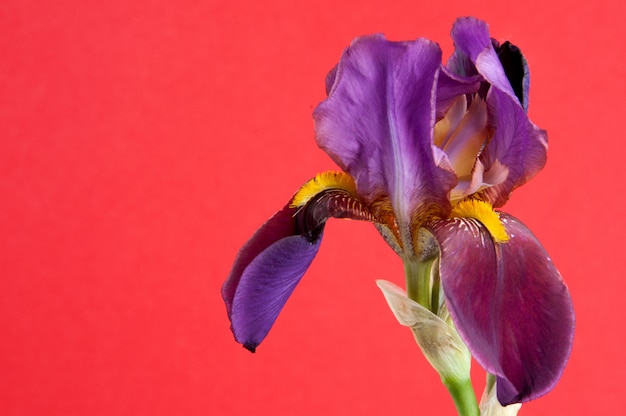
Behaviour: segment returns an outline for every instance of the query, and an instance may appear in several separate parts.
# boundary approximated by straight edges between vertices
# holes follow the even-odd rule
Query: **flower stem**
[[[423,261],[411,258],[403,260],[405,273],[407,296],[429,310],[432,310],[430,289],[431,271],[434,261],[434,259]]]
[[[444,385],[446,386],[452,397],[459,416],[479,416],[480,412],[472,385],[470,379],[466,379],[462,380],[443,380]]]
[[[421,261],[416,258],[403,259],[406,282],[407,296],[435,314],[437,314],[439,307],[439,278],[438,274],[433,277],[433,267],[436,267],[437,257],[433,257]],[[441,372],[441,368],[435,368],[442,376],[442,381],[450,393],[453,400],[459,416],[479,416],[480,412],[472,384],[469,378],[469,366],[467,372],[467,378],[445,377]]]

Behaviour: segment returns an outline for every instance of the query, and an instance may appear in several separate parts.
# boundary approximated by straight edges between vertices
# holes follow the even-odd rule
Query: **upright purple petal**
[[[547,146],[547,134],[532,123],[525,112],[528,104],[528,70],[525,60],[517,48],[507,42],[500,46],[491,40],[487,24],[477,19],[468,17],[459,19],[455,22],[451,33],[457,50],[448,65],[453,71],[462,75],[480,74],[489,86],[486,98],[489,111],[489,124],[494,133],[488,145],[481,154],[481,160],[487,173],[498,162],[510,169],[506,181],[485,191],[484,195],[495,207],[502,206],[508,198],[512,190],[524,184],[538,173],[545,166]]]
[[[454,174],[436,165],[431,147],[436,105],[436,83],[441,61],[441,51],[436,44],[424,39],[408,42],[390,42],[379,36],[358,38],[344,53],[338,65],[328,99],[321,103],[314,112],[317,144],[328,153],[339,166],[354,177],[358,192],[369,203],[381,198],[389,198],[402,234],[409,234],[410,221],[417,211],[430,211],[441,214],[449,212],[448,192],[456,182]]]
[[[503,405],[535,399],[551,390],[561,376],[571,350],[575,320],[572,303],[567,287],[542,246],[527,228],[512,216],[500,214],[510,240],[505,243],[494,243],[487,229],[477,220],[464,218],[453,218],[428,224],[439,244],[441,253],[440,264],[440,275],[447,305],[456,326],[473,355],[484,368],[497,376],[498,399]]]

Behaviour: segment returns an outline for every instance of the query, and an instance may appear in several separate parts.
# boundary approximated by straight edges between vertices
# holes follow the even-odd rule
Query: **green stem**
[[[479,416],[480,412],[472,385],[469,379],[463,380],[443,380],[444,385],[446,386],[452,397],[459,416]]]
[[[431,305],[430,285],[431,271],[435,259],[428,260],[423,262],[416,259],[404,259],[404,264],[405,276],[406,280],[407,296],[429,310],[432,310]]]

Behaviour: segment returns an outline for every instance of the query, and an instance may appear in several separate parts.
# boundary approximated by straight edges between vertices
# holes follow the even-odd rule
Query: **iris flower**
[[[280,211],[270,218],[241,249],[221,290],[235,339],[253,353],[267,335],[284,305],[317,253],[328,218],[346,218],[371,222],[405,264],[407,294],[380,282],[387,298],[403,297],[443,322],[453,335],[457,333],[477,361],[495,377],[499,404],[523,403],[549,392],[560,378],[571,350],[575,318],[569,291],[542,245],[522,222],[510,215],[496,210],[506,202],[512,191],[534,177],[546,162],[547,134],[527,117],[529,76],[527,64],[519,49],[507,41],[501,44],[491,38],[486,23],[473,18],[459,18],[452,27],[455,52],[444,66],[439,45],[426,39],[403,42],[390,42],[379,34],[355,39],[326,78],[327,97],[314,111],[316,143],[335,161],[342,171],[321,173],[303,185]],[[416,338],[423,334],[416,324]]]

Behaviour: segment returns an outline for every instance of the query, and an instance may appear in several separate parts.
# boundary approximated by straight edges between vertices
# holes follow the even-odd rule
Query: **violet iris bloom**
[[[510,215],[493,210],[503,205],[512,191],[532,178],[546,164],[547,134],[532,123],[527,116],[529,79],[527,64],[518,48],[507,42],[500,44],[490,38],[486,23],[471,18],[458,19],[451,30],[456,50],[446,66],[442,65],[440,46],[426,39],[394,43],[381,36],[358,37],[345,51],[340,61],[326,78],[328,98],[314,110],[316,142],[344,171],[321,173],[303,186],[281,210],[265,223],[243,247],[222,290],[235,339],[253,352],[269,332],[281,309],[316,255],[328,217],[371,221],[405,264],[408,296],[433,312],[446,306],[456,329],[476,360],[497,379],[497,398],[503,405],[531,400],[548,392],[561,376],[571,349],[575,317],[568,289],[541,244],[521,222]],[[419,265],[430,262],[437,268],[434,280],[411,280]]]

